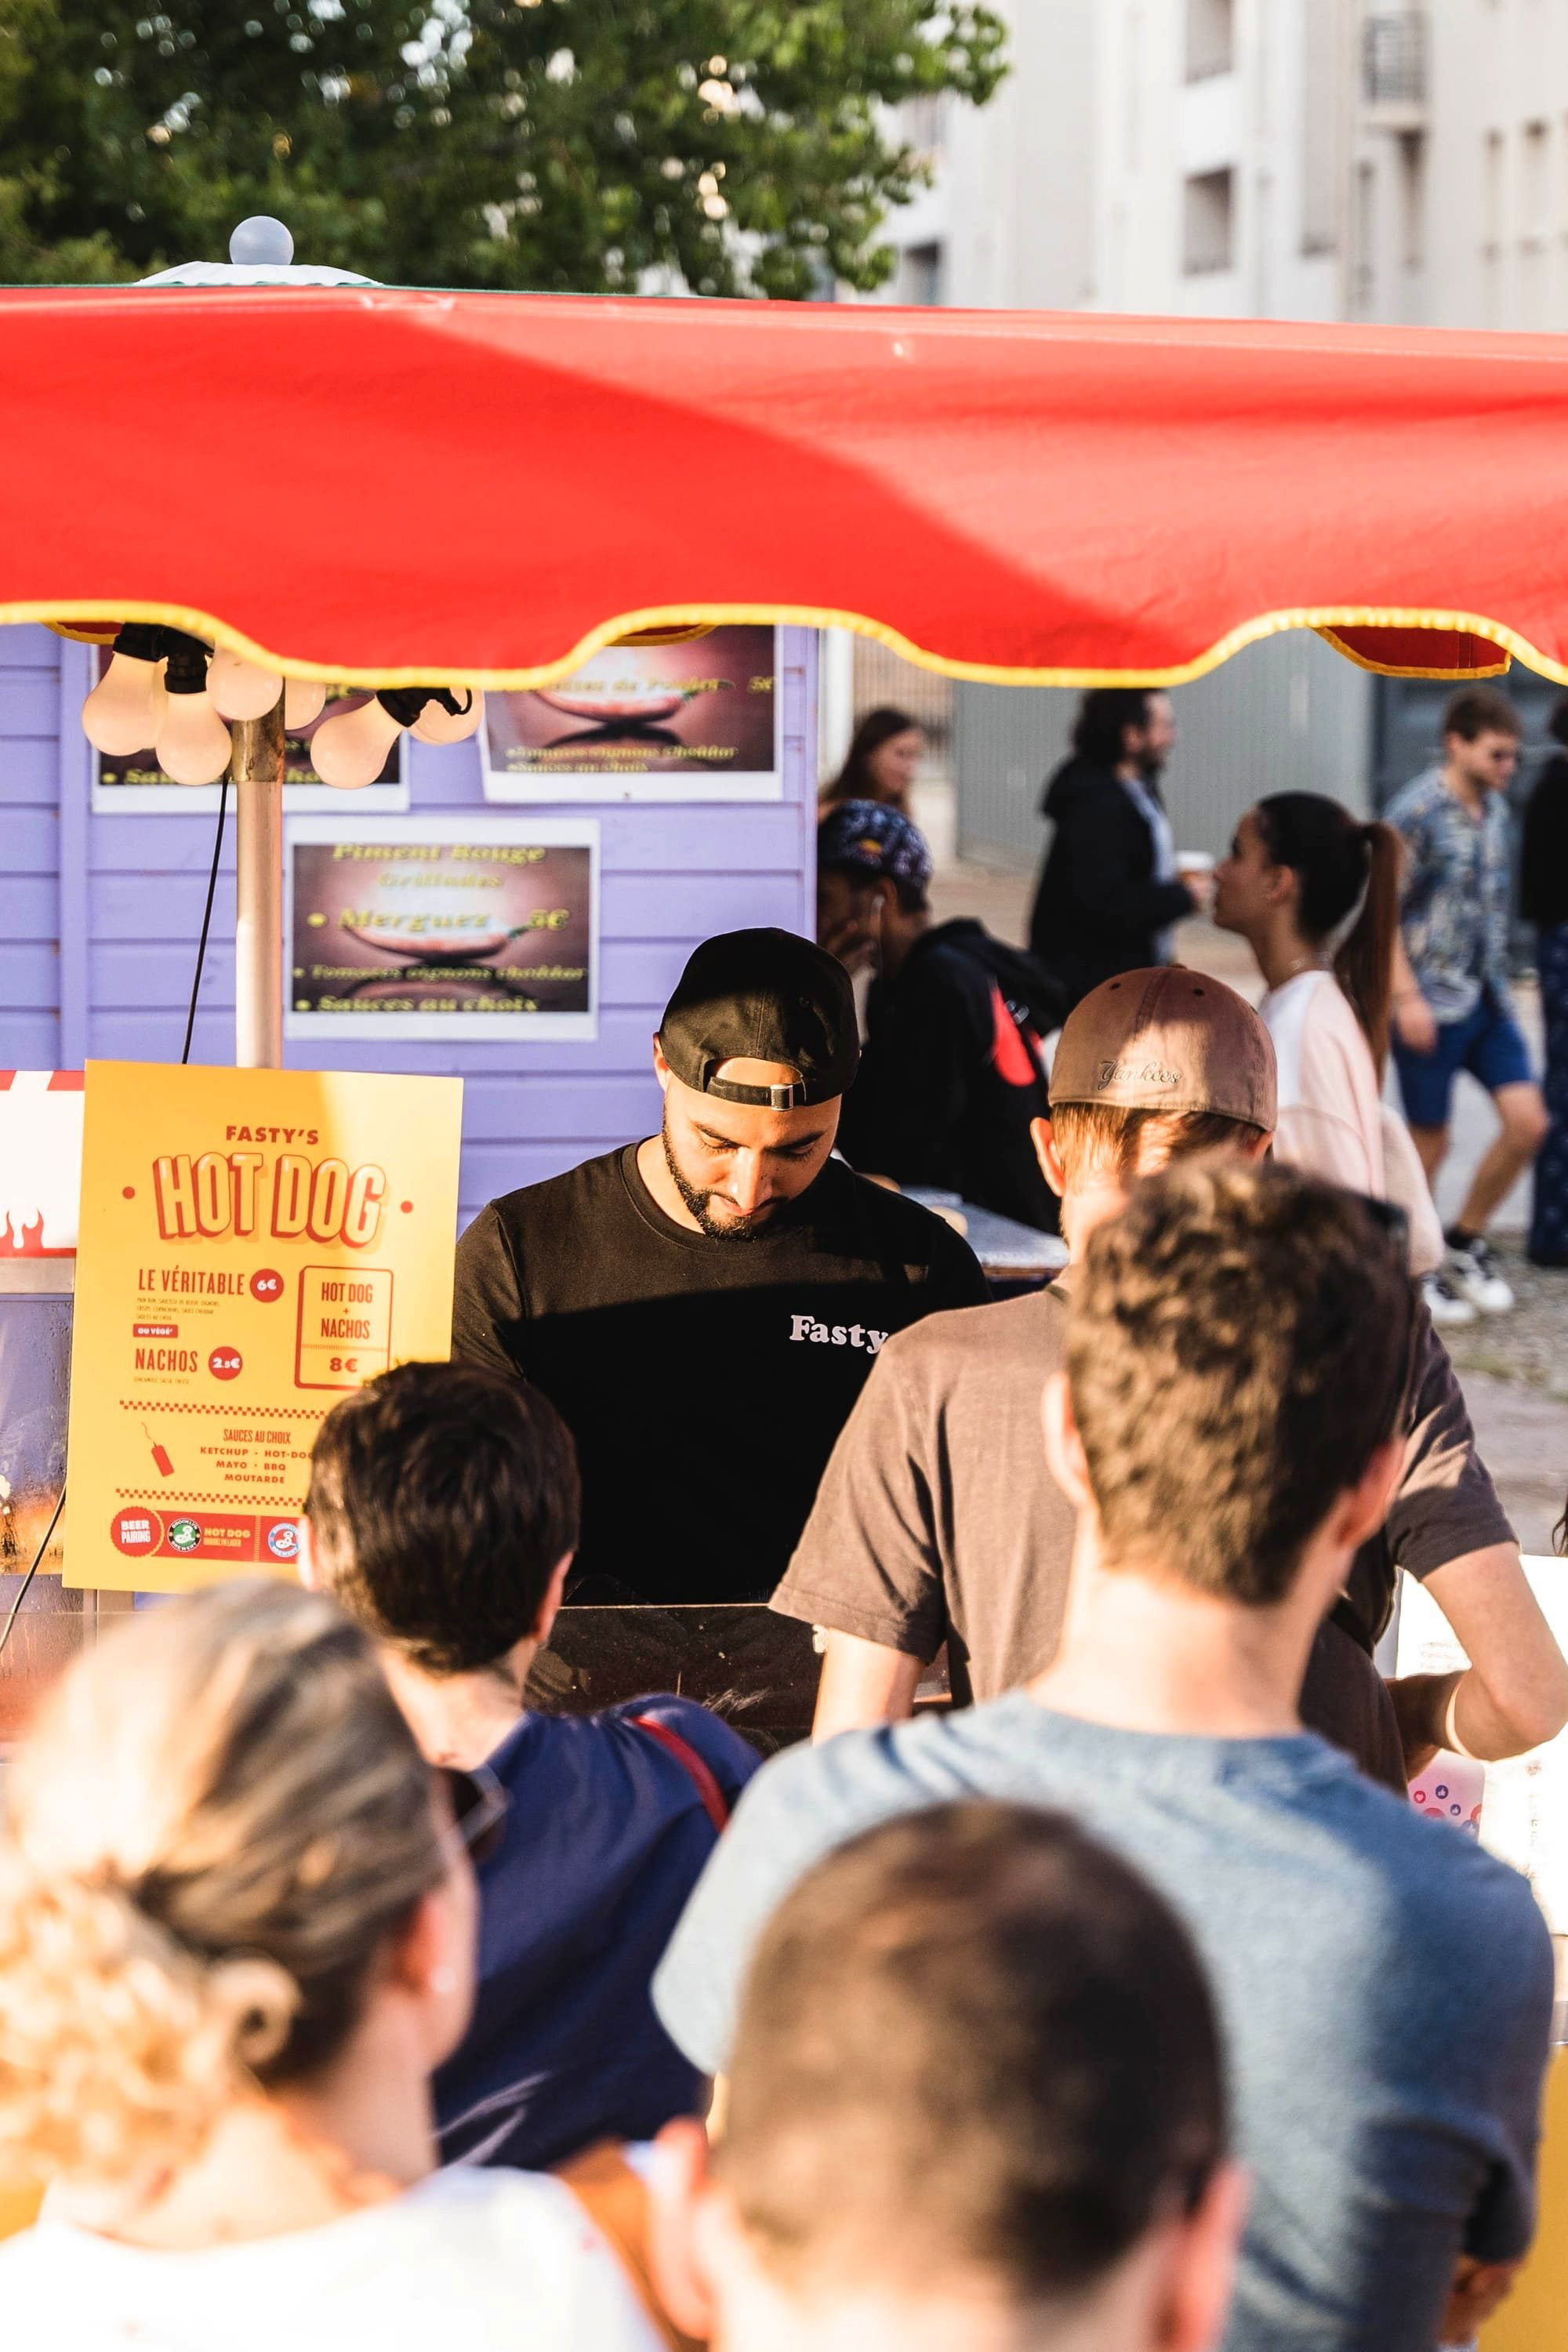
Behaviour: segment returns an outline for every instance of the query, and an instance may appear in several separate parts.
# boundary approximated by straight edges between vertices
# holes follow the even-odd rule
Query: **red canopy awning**
[[[229,290],[10,290],[0,298],[0,621],[82,616],[166,620],[300,673],[360,683],[546,684],[620,633],[668,621],[775,619],[856,627],[934,669],[1005,683],[1174,682],[1203,673],[1251,640],[1286,627],[1315,627],[1373,667],[1470,676],[1499,668],[1510,654],[1568,682],[1568,338],[1075,315],[355,289]]]

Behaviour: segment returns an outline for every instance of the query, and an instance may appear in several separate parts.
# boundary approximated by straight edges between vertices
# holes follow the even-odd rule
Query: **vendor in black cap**
[[[766,1599],[790,1559],[832,1446],[887,1336],[934,1310],[983,1302],[987,1286],[969,1246],[942,1220],[831,1160],[841,1103],[859,1056],[852,991],[843,966],[811,942],[777,929],[746,929],[708,940],[692,954],[653,1041],[653,1064],[665,1095],[661,1132],[489,1203],[458,1244],[453,1355],[534,1381],[558,1406],[576,1438],[584,1485],[583,1535],[571,1596],[579,1601],[714,1601]]]

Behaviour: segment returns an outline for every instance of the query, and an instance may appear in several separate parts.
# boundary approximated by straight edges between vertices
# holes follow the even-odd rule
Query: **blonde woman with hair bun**
[[[500,1792],[480,1776],[435,1774],[420,1757],[367,1640],[329,1600],[270,1580],[226,1583],[140,1616],[79,1661],[57,1686],[11,1768],[0,1878],[0,2175],[21,2170],[51,2182],[39,2224],[0,2247],[0,2303],[6,2352],[69,2352],[133,2340],[141,2352],[335,2352],[363,2341],[384,2351],[650,2352],[658,2342],[610,2250],[562,2183],[526,2172],[436,2172],[428,2076],[463,2034],[473,1990],[477,1905],[470,1859],[500,1822]]]

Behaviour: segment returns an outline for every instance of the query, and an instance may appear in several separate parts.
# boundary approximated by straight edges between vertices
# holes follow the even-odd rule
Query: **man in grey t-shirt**
[[[722,2072],[748,1954],[773,1905],[815,1859],[877,1820],[978,1794],[1062,1807],[1141,1866],[1185,1918],[1214,1977],[1230,2050],[1239,2153],[1254,2181],[1228,2352],[1428,2352],[1442,2337],[1465,2338],[1503,2295],[1531,2237],[1537,2109],[1552,2012],[1551,1942],[1525,1881],[1442,1823],[1428,1822],[1299,1726],[1295,1700],[1313,1634],[1358,1543],[1378,1524],[1400,1457],[1396,1431],[1415,1309],[1400,1249],[1361,1202],[1285,1171],[1206,1166],[1155,1179],[1088,1244],[1068,1328],[1068,1368],[1047,1390],[1046,1439],[1054,1472],[1081,1515],[1068,1613],[1056,1662],[1027,1688],[938,1722],[850,1733],[775,1760],[754,1781],[698,1889],[654,1983],[659,2016],[693,2063]]]

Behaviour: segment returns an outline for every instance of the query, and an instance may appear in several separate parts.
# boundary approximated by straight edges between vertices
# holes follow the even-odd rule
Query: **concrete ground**
[[[1494,1229],[1520,1302],[1513,1315],[1488,1318],[1447,1335],[1482,1450],[1527,1552],[1549,1552],[1568,1486],[1568,1274],[1531,1268],[1521,1250],[1529,1214],[1528,1178],[1504,1202]],[[938,874],[931,891],[939,920],[963,914],[980,918],[997,936],[1022,944],[1033,886],[1032,872],[963,863]],[[1493,1129],[1489,1104],[1482,1090],[1462,1076],[1456,1093],[1453,1149],[1438,1181],[1437,1202],[1446,1221],[1453,1217]],[[1203,921],[1182,926],[1177,950],[1184,961],[1222,979],[1256,1002],[1262,987],[1245,943]],[[1540,1066],[1540,1014],[1533,986],[1519,991],[1521,1016]]]

